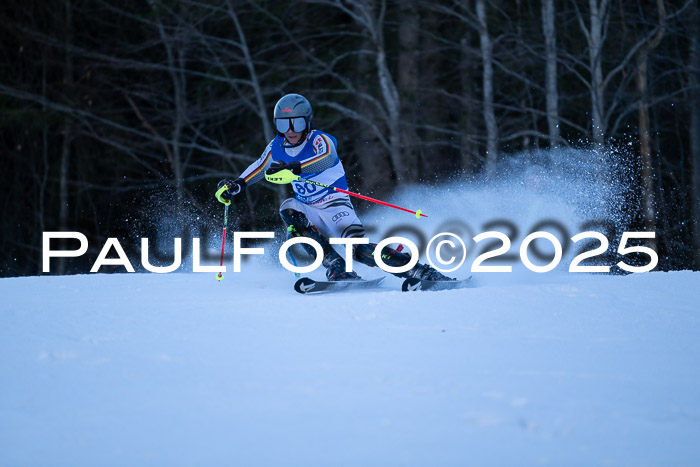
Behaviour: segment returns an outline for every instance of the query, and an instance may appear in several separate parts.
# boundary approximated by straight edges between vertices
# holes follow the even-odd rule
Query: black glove
[[[302,170],[301,167],[301,162],[295,161],[288,163],[284,163],[280,161],[273,161],[270,165],[266,171],[266,175],[272,175],[279,172],[283,170],[289,170],[296,175],[300,175]]]
[[[228,189],[221,192],[220,197],[224,200],[229,201],[236,195],[244,191],[246,184],[244,180],[239,178],[235,180],[228,179],[224,179],[219,182],[217,186],[217,193],[222,187],[226,186]]]

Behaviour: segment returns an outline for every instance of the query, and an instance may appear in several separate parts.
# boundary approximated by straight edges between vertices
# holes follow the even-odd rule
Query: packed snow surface
[[[700,465],[700,273],[680,272],[612,276],[555,271],[543,274],[521,272],[476,275],[476,288],[438,292],[401,293],[399,280],[390,276],[381,289],[310,296],[295,294],[291,273],[253,260],[239,273],[228,272],[220,284],[212,273],[134,274],[97,274],[63,277],[8,278],[0,280],[0,466],[245,465],[449,466],[456,465]]]

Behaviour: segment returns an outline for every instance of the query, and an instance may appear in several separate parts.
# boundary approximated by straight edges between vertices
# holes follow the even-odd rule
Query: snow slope
[[[444,292],[400,293],[398,279],[389,278],[381,290],[305,296],[292,292],[293,275],[253,260],[240,274],[228,273],[221,284],[210,274],[99,274],[65,277],[10,278],[0,280],[0,466],[257,465],[408,465],[700,465],[700,273],[682,272],[611,276],[560,272],[488,274],[477,277],[478,288]]]
[[[244,263],[242,273],[228,272],[219,284],[212,273],[114,274],[0,279],[0,466],[177,466],[210,465],[264,466],[641,465],[700,465],[700,273],[681,272],[615,276],[566,272],[575,253],[569,237],[586,230],[600,230],[610,239],[610,252],[617,251],[617,239],[635,208],[623,155],[566,149],[520,155],[505,161],[489,181],[456,180],[449,184],[412,186],[387,201],[430,215],[420,220],[383,206],[372,210],[356,201],[374,242],[395,234],[420,242],[443,230],[457,234],[468,244],[468,261],[454,276],[463,277],[484,246],[475,247],[473,236],[492,229],[507,233],[512,242],[511,273],[476,274],[476,289],[406,294],[399,292],[400,281],[390,276],[382,289],[304,297],[292,291],[293,277],[271,258],[254,257]],[[541,275],[524,270],[517,255],[521,239],[534,230],[551,231],[566,247],[558,269]],[[189,217],[178,215],[160,225],[162,245],[172,245],[172,239]],[[221,238],[202,239],[217,257]],[[369,279],[382,273],[359,265],[358,272]],[[537,249],[551,257],[552,247],[538,240]],[[168,217],[158,213],[137,217],[156,222]],[[189,257],[181,269],[192,270]]]

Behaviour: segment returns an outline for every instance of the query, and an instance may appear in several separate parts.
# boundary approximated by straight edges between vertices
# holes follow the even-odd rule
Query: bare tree
[[[487,173],[491,173],[494,169],[497,160],[498,142],[498,129],[494,109],[493,72],[493,50],[491,40],[488,29],[486,8],[484,0],[476,0],[476,11],[477,15],[483,67],[482,76],[483,108],[483,112],[487,135],[486,160],[486,167]]]
[[[460,67],[461,99],[463,103],[461,107],[465,109],[462,113],[460,129],[460,144],[461,160],[460,165],[463,170],[472,171],[478,166],[478,149],[475,143],[473,135],[477,133],[477,126],[474,114],[471,110],[475,99],[473,88],[475,66],[473,65],[475,53],[471,46],[471,39],[472,33],[469,29],[460,40]]]
[[[167,33],[164,26],[155,1],[151,0],[150,4],[154,11],[155,23],[166,58],[165,64],[167,68],[172,87],[172,100],[174,108],[170,109],[173,115],[170,133],[170,141],[168,154],[174,180],[178,202],[182,203],[184,199],[183,193],[184,163],[181,148],[179,144],[186,121],[188,109],[187,94],[186,57],[189,38],[185,30],[176,26],[172,35]]]
[[[648,68],[649,54],[660,44],[665,32],[665,23],[666,13],[664,0],[657,0],[657,5],[659,17],[659,26],[655,35],[644,43],[638,50],[636,62],[637,66],[635,81],[640,98],[638,112],[640,151],[642,170],[643,195],[644,203],[643,211],[645,226],[648,231],[652,232],[656,231],[655,185],[652,170],[653,164],[650,137],[649,107]]]
[[[691,186],[694,192],[691,201],[693,207],[692,211],[694,218],[693,226],[694,236],[695,267],[700,268],[700,12],[696,9],[692,12],[690,38],[690,60],[688,73],[690,88],[690,124],[689,128],[690,144],[690,158],[693,169]]]
[[[418,111],[417,111],[419,88],[419,65],[418,61],[419,47],[420,19],[417,2],[413,1],[404,1],[399,5],[399,51],[397,80],[401,97],[400,101],[401,129],[401,156],[409,171],[418,174],[418,141],[415,129],[416,128]]]
[[[69,196],[70,164],[74,133],[74,123],[71,117],[67,117],[64,122],[63,129],[63,138],[61,146],[61,155],[59,171],[59,228],[64,231],[69,229],[69,210],[70,200]],[[73,75],[72,34],[72,0],[64,0],[64,21],[65,29],[64,36],[65,44],[64,67],[63,72],[66,89],[66,95],[71,97],[74,92],[73,87]],[[60,274],[64,274],[66,270],[66,262],[65,258],[61,258],[58,263],[57,272]],[[65,249],[65,240],[61,246]]]
[[[580,11],[577,16],[588,46],[588,66],[590,74],[590,80],[588,84],[591,97],[591,109],[592,137],[594,142],[600,145],[604,144],[607,125],[605,115],[605,95],[606,81],[603,76],[603,48],[609,20],[610,6],[609,0],[589,0],[589,22],[587,26]],[[577,2],[574,0],[575,7]]]
[[[239,42],[238,46],[242,53],[244,62],[249,74],[251,88],[255,97],[255,104],[256,112],[261,122],[265,141],[270,141],[275,135],[271,123],[271,112],[267,105],[254,61],[249,48],[246,35],[242,27],[235,9],[232,0],[228,0],[227,3],[229,15],[234,24]],[[286,198],[286,191],[283,186],[274,186],[277,198],[280,203]],[[250,207],[250,198],[248,198],[248,202]]]
[[[545,59],[546,63],[545,70],[546,109],[550,147],[557,147],[560,143],[560,132],[559,125],[557,71],[557,59],[556,40],[554,0],[542,0],[542,22],[545,41]]]
[[[373,48],[372,52],[375,58],[376,76],[382,99],[389,135],[389,143],[388,147],[391,164],[397,179],[405,181],[413,181],[417,179],[417,171],[401,157],[401,103],[400,96],[387,61],[387,52],[383,31],[387,5],[387,0],[379,0],[379,6],[375,0],[355,0],[351,1],[335,0],[316,0],[315,3],[331,6],[345,13],[352,18],[354,22],[362,28],[363,33],[367,35]]]

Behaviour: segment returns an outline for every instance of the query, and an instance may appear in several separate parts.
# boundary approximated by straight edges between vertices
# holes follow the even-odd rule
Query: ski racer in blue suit
[[[337,188],[348,190],[344,168],[338,156],[336,139],[330,134],[313,128],[313,110],[307,99],[298,94],[287,94],[279,100],[275,106],[273,116],[277,135],[267,146],[258,160],[251,164],[238,178],[221,180],[216,188],[229,187],[220,197],[226,201],[263,179],[266,173],[271,174],[287,169],[304,178]],[[329,243],[328,238],[365,238],[365,229],[356,214],[348,195],[302,181],[295,181],[291,184],[296,197],[285,200],[280,207],[280,215],[292,235],[312,238],[322,246],[324,254],[323,262],[328,280],[356,280],[361,278],[354,272],[346,272],[345,260]],[[451,280],[429,266],[418,263],[411,270],[396,275],[403,278],[412,277],[430,280]],[[410,256],[386,246],[382,251],[382,258],[388,266],[395,267],[406,265],[410,260]],[[355,245],[354,259],[371,267],[377,266],[373,256],[376,244]],[[304,244],[311,255],[316,256],[310,245]]]

